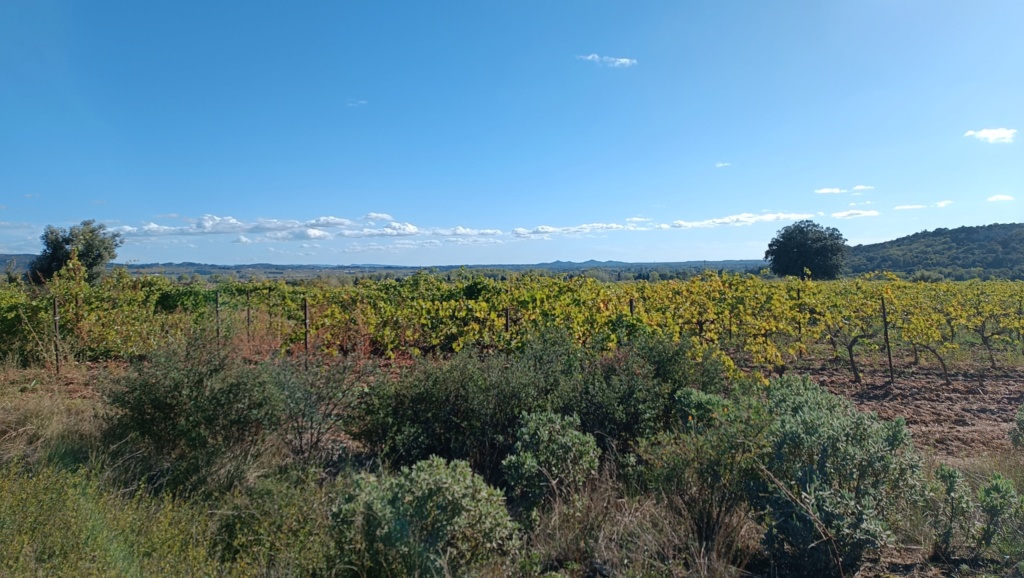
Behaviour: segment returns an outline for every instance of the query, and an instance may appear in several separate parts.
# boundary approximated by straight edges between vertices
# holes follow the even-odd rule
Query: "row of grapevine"
[[[131,358],[154,350],[167,338],[212,326],[227,339],[262,342],[270,349],[295,348],[311,339],[316,352],[325,355],[361,351],[383,356],[445,354],[465,349],[505,350],[517,347],[528,334],[553,329],[567,332],[583,345],[608,349],[648,331],[690,341],[695,355],[720,357],[728,366],[777,371],[822,350],[847,362],[858,379],[858,352],[883,347],[889,337],[893,348],[934,359],[948,377],[948,354],[965,348],[978,351],[992,368],[1006,355],[1021,348],[1024,325],[1024,283],[1008,281],[920,283],[888,277],[819,282],[795,279],[768,282],[750,275],[706,273],[687,281],[603,283],[588,278],[558,279],[523,274],[503,281],[465,275],[450,280],[424,273],[401,280],[368,281],[341,288],[320,282],[294,286],[279,282],[226,282],[215,286],[178,284],[160,277],[135,278],[120,270],[93,286],[86,283],[82,267],[71,266],[43,288],[12,284],[0,287],[0,329],[5,337],[0,354],[15,355],[29,362],[46,362],[56,341],[74,359]],[[59,303],[60,323],[51,322],[53,301]]]

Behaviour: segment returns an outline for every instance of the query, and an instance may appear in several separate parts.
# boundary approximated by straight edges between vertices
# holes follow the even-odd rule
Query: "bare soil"
[[[850,399],[862,410],[874,412],[884,419],[903,418],[911,431],[916,446],[943,461],[956,462],[968,458],[982,457],[1010,449],[1008,433],[1013,425],[1017,408],[1024,404],[1024,369],[982,370],[950,375],[951,385],[945,385],[941,372],[927,369],[895,374],[895,383],[890,383],[888,371],[871,368],[864,372],[861,383],[852,383],[850,372],[844,369],[821,368],[809,373],[814,380],[832,392]]]
[[[843,367],[823,365],[802,372],[833,393],[851,399],[860,410],[873,412],[886,419],[903,418],[911,431],[916,447],[935,460],[962,467],[980,459],[1007,453],[1012,448],[1007,434],[1013,426],[1017,409],[1024,403],[1024,368],[992,369],[979,366],[964,372],[950,374],[951,385],[946,385],[941,372],[936,369],[914,368],[897,371],[892,383],[887,368],[877,365],[863,370],[861,383],[853,383],[851,371]],[[857,573],[858,578],[891,577],[1020,576],[1013,569],[1005,568],[998,570],[968,567],[958,564],[944,564],[928,559],[929,553],[920,548],[899,548],[883,552],[881,559],[866,565]]]

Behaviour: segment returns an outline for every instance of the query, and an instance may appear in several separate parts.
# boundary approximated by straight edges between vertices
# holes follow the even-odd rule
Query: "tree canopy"
[[[39,282],[50,279],[70,261],[73,253],[77,253],[77,258],[87,271],[87,278],[91,283],[101,276],[106,265],[117,256],[116,249],[124,243],[121,233],[108,231],[105,225],[97,223],[93,220],[85,220],[81,224],[66,228],[58,228],[48,224],[40,238],[43,244],[42,253],[29,265],[29,275],[32,281]]]
[[[777,276],[797,276],[804,278],[808,269],[814,279],[833,279],[839,276],[843,269],[847,249],[846,240],[836,228],[824,227],[810,220],[804,220],[782,228],[770,242],[764,257],[769,263],[771,271]]]

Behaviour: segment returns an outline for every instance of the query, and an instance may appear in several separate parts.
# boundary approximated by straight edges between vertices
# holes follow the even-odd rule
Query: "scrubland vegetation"
[[[916,447],[904,421],[879,419],[803,376],[823,366],[848,368],[851,382],[869,368],[890,370],[895,380],[926,369],[938,381],[1018,371],[1021,366],[1021,283],[913,283],[885,278],[820,282],[709,274],[686,282],[603,284],[591,280],[520,277],[497,281],[467,276],[448,281],[430,275],[344,287],[255,283],[186,285],[116,273],[92,285],[73,262],[44,287],[0,286],[3,373],[0,400],[0,574],[84,576],[840,576],[892,574],[1010,575],[1024,555],[1024,519],[1017,490],[1024,481],[1020,455],[1013,451],[944,464],[925,447]],[[1010,437],[1020,445],[1023,415]]]

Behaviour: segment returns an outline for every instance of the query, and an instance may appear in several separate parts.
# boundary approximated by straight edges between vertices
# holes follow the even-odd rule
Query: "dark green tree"
[[[124,243],[121,233],[108,231],[105,225],[97,223],[93,220],[85,220],[81,224],[66,228],[58,228],[48,224],[41,237],[43,249],[40,255],[29,265],[29,275],[32,282],[40,283],[50,279],[71,260],[72,253],[76,251],[78,259],[87,270],[87,278],[91,283],[101,276],[107,264],[117,257],[116,249]]]
[[[833,279],[839,276],[843,268],[847,249],[846,240],[837,229],[830,227],[826,228],[809,220],[803,220],[781,229],[771,241],[763,259],[769,262],[772,273],[779,276],[798,276],[802,278],[806,276],[805,270],[809,270],[813,279]]]

